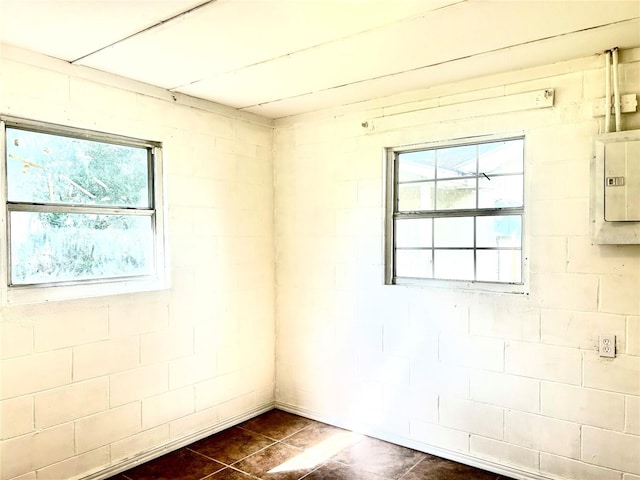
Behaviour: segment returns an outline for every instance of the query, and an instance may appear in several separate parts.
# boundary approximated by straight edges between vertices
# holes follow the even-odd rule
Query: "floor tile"
[[[297,480],[313,470],[319,466],[319,461],[315,458],[310,458],[304,451],[282,443],[276,443],[276,444],[266,448],[234,464],[233,467],[256,477],[266,480]]]
[[[250,476],[246,474],[233,469],[229,467],[222,470],[209,477],[206,477],[206,480],[255,480],[255,477]]]
[[[253,419],[240,424],[239,427],[279,440],[291,435],[308,426],[317,422],[276,409],[265,413]]]
[[[132,480],[200,480],[204,477],[222,469],[225,465],[184,448],[163,456],[125,472],[124,475]]]
[[[489,472],[434,456],[428,455],[424,459],[409,472],[404,476],[400,480],[466,480],[470,479],[477,480],[512,480],[494,473]]]
[[[344,448],[353,444],[364,438],[363,436],[340,428],[317,422],[282,440],[283,442],[296,447],[304,449],[313,448],[318,448],[319,445],[334,444],[342,446]]]
[[[357,467],[346,465],[331,461],[323,465],[316,470],[305,476],[303,480],[387,480],[382,477],[380,477]]]
[[[392,479],[398,479],[425,457],[424,453],[419,452],[400,446],[379,440],[367,437],[336,455],[333,460],[346,464],[358,467],[374,474]]]
[[[226,430],[159,458],[115,476],[109,480],[299,480],[399,480],[514,480],[509,478],[365,436],[278,410],[272,410],[240,425]]]
[[[274,443],[274,440],[254,432],[234,427],[191,444],[188,448],[220,462],[230,464],[242,459]]]

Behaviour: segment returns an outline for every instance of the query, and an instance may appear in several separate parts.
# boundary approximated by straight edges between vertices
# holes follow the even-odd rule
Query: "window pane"
[[[484,216],[476,218],[476,245],[479,247],[521,247],[521,218],[518,214],[513,216]]]
[[[128,216],[81,214],[24,212],[11,212],[11,254],[12,284],[27,284],[140,275],[146,275],[152,273],[153,234],[150,216]]]
[[[432,243],[432,219],[401,219],[395,221],[395,241],[396,247],[430,247]]]
[[[398,211],[407,211],[430,210],[434,209],[434,182],[421,182],[419,183],[402,184],[398,185]]]
[[[477,170],[476,162],[477,154],[477,149],[476,145],[447,148],[437,150],[437,178],[447,178],[461,176],[475,175]]]
[[[496,142],[479,145],[479,172],[483,172],[488,175],[496,173],[523,173],[524,143],[524,139],[518,139],[502,142]]]
[[[453,217],[449,218],[434,218],[434,241],[435,247],[474,247],[473,236],[474,221],[473,217]]]
[[[8,200],[21,202],[120,206],[133,207],[150,207],[149,196],[148,157],[146,148],[124,146],[17,129],[6,128]]]
[[[432,250],[402,250],[396,250],[395,275],[399,277],[426,278],[432,278]]]
[[[426,180],[435,178],[435,151],[431,150],[425,151],[402,153],[398,155],[398,180],[401,182],[405,181]]]
[[[523,205],[523,175],[496,176],[487,178],[481,175],[478,179],[479,183],[478,206],[483,208],[514,207]]]
[[[490,281],[512,283],[521,283],[522,279],[521,270],[521,250],[479,250],[476,252],[477,258],[477,281]]]
[[[437,182],[437,202],[436,206],[437,210],[464,209],[475,208],[476,204],[476,179],[465,179],[463,180],[450,180]]]
[[[474,280],[474,259],[472,250],[434,250],[434,277],[440,279],[467,280]]]

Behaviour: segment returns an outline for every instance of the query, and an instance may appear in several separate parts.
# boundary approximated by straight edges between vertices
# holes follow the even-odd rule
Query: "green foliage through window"
[[[10,285],[45,284],[150,275],[154,272],[155,205],[153,199],[153,147],[149,145],[103,140],[102,135],[68,129],[63,132],[40,130],[8,125],[5,129],[5,164],[7,179],[7,206],[9,231]]]

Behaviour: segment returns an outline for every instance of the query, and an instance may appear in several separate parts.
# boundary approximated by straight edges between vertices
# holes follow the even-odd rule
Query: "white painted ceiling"
[[[640,46],[640,0],[212,0],[0,0],[0,43],[38,52],[76,64],[116,74],[275,119],[334,106],[343,105],[459,80],[587,56],[615,47],[624,48]]]

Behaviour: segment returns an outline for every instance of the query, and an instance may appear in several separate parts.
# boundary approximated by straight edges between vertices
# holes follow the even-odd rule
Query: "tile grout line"
[[[411,467],[398,478],[398,480],[401,480],[405,477],[421,463],[427,458],[426,456],[424,457],[418,461]]]
[[[300,477],[298,480],[303,480],[313,473],[317,471],[328,463],[331,460],[329,460],[317,466],[310,471]]]
[[[209,460],[213,461],[222,465],[223,465],[223,467],[212,474],[209,475],[212,475],[216,473],[217,473],[225,468],[230,466],[230,465],[206,455],[193,449],[188,445],[189,446],[184,447],[185,449],[190,451]]]

